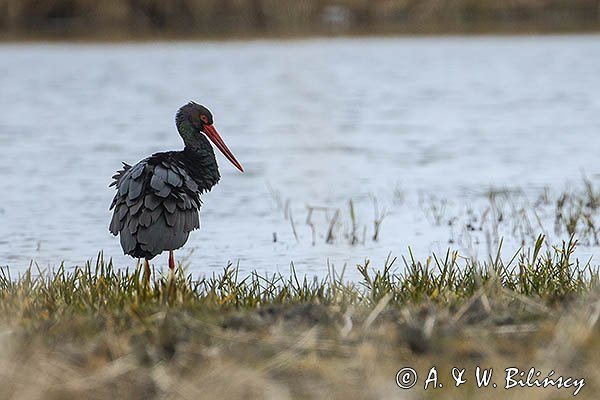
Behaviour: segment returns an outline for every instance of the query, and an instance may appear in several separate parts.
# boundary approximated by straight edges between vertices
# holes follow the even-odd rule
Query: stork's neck
[[[185,157],[187,161],[186,166],[192,177],[202,190],[209,190],[219,181],[220,176],[213,148],[207,137],[202,133],[197,131],[194,126],[186,121],[177,125],[178,130],[184,142],[185,147],[182,153]]]
[[[186,149],[202,152],[210,149],[212,152],[212,147],[209,142],[205,135],[197,130],[189,121],[184,121],[177,124],[177,128],[179,133],[183,140]]]

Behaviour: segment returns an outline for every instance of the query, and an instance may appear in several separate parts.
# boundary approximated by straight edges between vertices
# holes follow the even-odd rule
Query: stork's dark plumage
[[[114,209],[109,229],[113,235],[120,235],[120,242],[125,254],[145,259],[145,272],[148,279],[150,271],[148,261],[165,250],[170,252],[169,267],[174,270],[173,250],[180,248],[185,244],[192,230],[199,228],[199,211],[201,204],[200,195],[210,190],[221,178],[213,149],[208,139],[243,173],[243,168],[223,142],[213,125],[213,116],[207,108],[192,101],[179,109],[176,118],[176,125],[185,145],[184,150],[156,153],[142,160],[133,166],[123,163],[124,167],[113,176],[114,181],[109,186],[116,186],[117,192],[109,209]]]

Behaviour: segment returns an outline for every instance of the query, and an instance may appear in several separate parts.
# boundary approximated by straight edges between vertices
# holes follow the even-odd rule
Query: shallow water
[[[403,255],[409,245],[421,259],[432,251],[443,252],[450,246],[471,255],[484,255],[490,250],[478,240],[449,243],[449,228],[433,218],[426,204],[476,205],[489,187],[521,188],[532,198],[545,187],[561,191],[584,172],[593,178],[599,172],[600,104],[600,36],[534,36],[528,37],[331,39],[327,40],[138,44],[50,44],[0,45],[0,174],[2,181],[0,208],[0,264],[21,272],[34,258],[42,267],[81,264],[101,250],[119,266],[134,266],[134,260],[122,255],[118,240],[108,233],[111,176],[123,160],[131,164],[154,152],[182,147],[173,122],[176,109],[192,98],[212,109],[218,130],[247,171],[241,175],[219,154],[222,182],[204,198],[200,231],[195,232],[178,256],[189,261],[193,273],[217,272],[230,261],[240,264],[241,271],[288,272],[291,260],[300,274],[324,276],[328,262],[338,268],[348,263],[347,277],[357,278],[352,266],[368,257],[379,267],[388,254]],[[310,227],[306,225],[307,205],[329,207],[329,219],[338,206],[343,212],[333,244],[324,243],[328,225],[324,211],[315,211],[316,234],[314,246]],[[348,199],[355,202],[360,243],[366,228],[365,244],[349,245]],[[372,241],[373,195],[387,212],[377,243]],[[166,255],[155,258],[156,267],[165,267]],[[291,210],[298,239],[294,236],[287,210]],[[513,251],[519,246],[516,237],[506,250]],[[590,246],[584,255],[594,255],[598,249]]]

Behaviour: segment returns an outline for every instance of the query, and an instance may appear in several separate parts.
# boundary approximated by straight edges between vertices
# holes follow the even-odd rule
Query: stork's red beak
[[[205,132],[208,137],[222,153],[232,164],[242,172],[244,172],[242,165],[239,163],[235,157],[231,152],[212,124],[210,125],[204,125],[203,131]]]

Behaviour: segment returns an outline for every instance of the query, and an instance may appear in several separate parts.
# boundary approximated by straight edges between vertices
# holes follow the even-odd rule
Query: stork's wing
[[[117,192],[109,209],[114,209],[109,229],[114,236],[120,234],[121,244],[125,253],[137,257],[151,258],[163,251],[179,248],[186,242],[190,231],[200,227],[198,212],[201,204],[197,184],[174,153],[158,153],[131,166],[124,164],[124,168],[113,177]]]

